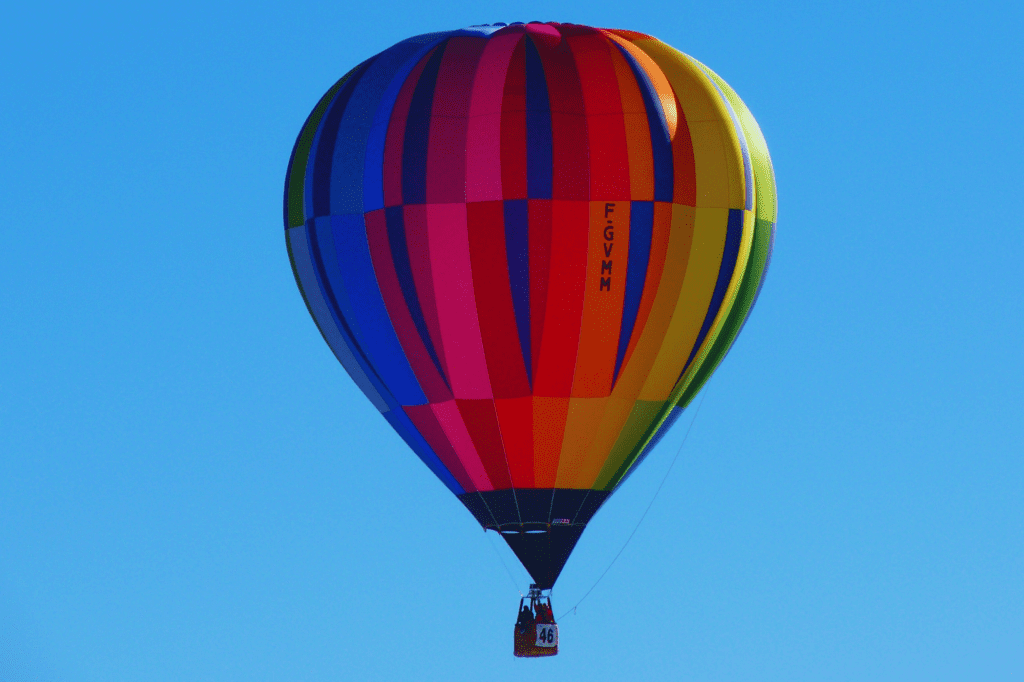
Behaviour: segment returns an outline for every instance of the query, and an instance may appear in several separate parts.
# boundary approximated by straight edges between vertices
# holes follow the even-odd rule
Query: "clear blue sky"
[[[365,3],[18,3],[4,11],[0,32],[0,198],[4,242],[0,280],[0,681],[518,680],[1024,680],[1024,442],[1021,187],[1024,16],[1018,3],[887,3],[467,2],[402,4],[385,0]],[[775,255],[761,298],[736,346],[710,383],[688,440],[653,507],[619,560],[561,628],[562,654],[551,660],[514,660],[510,640],[519,596],[529,580],[499,538],[487,534],[410,452],[348,379],[309,319],[288,266],[281,220],[282,177],[298,129],[321,94],[351,66],[407,36],[481,22],[552,19],[649,32],[710,65],[739,92],[760,122],[775,161],[780,209]],[[642,467],[595,517],[553,591],[556,614],[567,610],[591,588],[633,530],[679,448],[693,408]]]

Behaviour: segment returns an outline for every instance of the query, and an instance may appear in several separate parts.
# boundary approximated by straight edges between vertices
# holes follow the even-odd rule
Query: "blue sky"
[[[1017,4],[608,3],[595,2],[377,3],[42,4],[7,9],[0,30],[0,194],[5,242],[0,280],[0,680],[513,680],[529,674],[569,680],[1009,680],[1024,677],[1024,442],[1021,279],[1022,11]],[[299,127],[321,94],[352,65],[410,35],[482,22],[552,19],[649,32],[711,66],[737,90],[757,117],[773,155],[779,190],[779,225],[774,260],[758,304],[735,347],[692,409],[592,522],[553,592],[558,615],[588,592],[633,531],[693,423],[692,431],[647,517],[611,570],[561,626],[560,656],[525,662],[511,656],[511,630],[526,575],[498,537],[486,533],[409,451],[344,374],[310,321],[287,264],[280,207],[285,165]]]

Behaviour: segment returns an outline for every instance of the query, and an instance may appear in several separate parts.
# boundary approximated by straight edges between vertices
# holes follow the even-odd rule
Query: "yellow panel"
[[[721,264],[728,224],[728,209],[716,208],[697,208],[695,222],[693,243],[685,277],[671,321],[653,368],[640,394],[641,400],[658,401],[667,399],[675,384],[695,343],[709,306]]]
[[[666,76],[682,108],[687,123],[694,121],[721,120],[723,116],[729,116],[720,104],[717,93],[696,64],[686,55],[656,39],[640,39],[632,42],[652,59]]]
[[[710,351],[735,303],[750,256],[753,239],[755,216],[755,211],[743,211],[743,224],[740,247],[735,268],[721,306],[713,324],[694,360],[680,383],[684,391]]]
[[[697,187],[697,207],[733,208],[742,209],[745,204],[745,180],[740,142],[727,107],[714,85],[698,63],[686,55],[655,39],[641,39],[633,42],[652,58],[668,79],[678,99],[693,140]]]
[[[596,474],[594,465],[588,465],[587,458],[591,444],[600,427],[608,398],[569,398],[568,412],[555,483],[556,488],[589,488]]]
[[[756,217],[775,223],[777,216],[774,176],[771,159],[761,130],[746,104],[725,81],[705,65],[691,58],[705,70],[726,95],[741,125],[753,167],[755,180]]]
[[[726,153],[726,140],[725,127],[721,121],[712,120],[691,123],[690,128],[696,171],[696,193],[695,202],[697,207],[734,208],[743,208],[743,197],[733,198],[731,188],[735,178],[735,169],[729,169],[731,160]]]
[[[587,453],[584,457],[579,472],[580,487],[592,488],[599,474],[604,467],[634,407],[636,397],[620,398],[613,396],[606,399],[604,413],[590,442]]]

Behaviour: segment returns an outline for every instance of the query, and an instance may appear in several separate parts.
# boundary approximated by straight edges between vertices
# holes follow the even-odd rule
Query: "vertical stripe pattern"
[[[286,175],[284,206],[288,251],[299,287],[316,324],[343,366],[410,447],[486,526],[584,524],[673,423],[731,347],[761,289],[775,237],[775,187],[770,158],[757,124],[735,92],[705,65],[644,34],[574,25],[532,23],[476,27],[409,38],[359,65],[332,87],[313,110],[298,136]]]

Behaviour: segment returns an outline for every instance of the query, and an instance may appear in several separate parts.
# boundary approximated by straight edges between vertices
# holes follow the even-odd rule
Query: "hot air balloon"
[[[285,181],[284,214],[288,251],[299,288],[322,335],[352,379],[406,443],[483,526],[500,533],[535,581],[536,598],[552,587],[589,520],[671,426],[727,353],[759,294],[772,250],[776,217],[774,175],[764,138],[746,106],[723,80],[703,64],[646,34],[570,24],[513,22],[410,37],[357,65],[329,89],[309,115],[294,146]],[[530,650],[557,649],[547,629]]]

